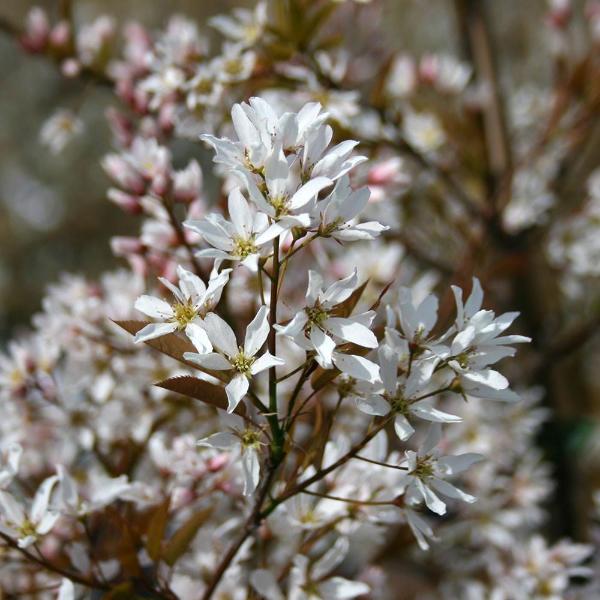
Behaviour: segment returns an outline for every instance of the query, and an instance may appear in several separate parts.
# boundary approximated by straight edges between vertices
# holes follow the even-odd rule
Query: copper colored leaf
[[[219,409],[226,410],[228,405],[227,398],[224,388],[206,381],[190,376],[180,376],[167,379],[156,384],[159,387],[171,391],[196,399]],[[235,412],[238,414],[245,414],[245,410],[244,406],[241,402],[236,408]]]
[[[357,288],[345,301],[338,304],[332,309],[331,314],[337,317],[348,317],[352,312],[360,300],[368,284],[369,280],[367,280]]]
[[[169,501],[168,499],[156,508],[152,516],[148,526],[147,533],[146,547],[148,554],[154,561],[158,561],[165,532],[169,513]]]
[[[174,565],[177,561],[188,549],[200,528],[206,521],[209,517],[213,509],[209,507],[192,514],[180,527],[174,534],[168,542],[163,553],[164,561],[170,566]]]
[[[173,333],[143,343],[154,349],[186,365],[211,375],[219,379],[223,379],[223,373],[215,371],[207,370],[196,364],[185,360],[183,356],[185,352],[196,352],[195,348],[191,342],[185,338]],[[114,321],[114,323],[132,335],[134,335],[149,323],[145,321],[127,320],[125,321]]]

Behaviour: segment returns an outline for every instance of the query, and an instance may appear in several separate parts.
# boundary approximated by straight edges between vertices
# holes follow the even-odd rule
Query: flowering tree
[[[112,182],[107,198],[142,221],[137,237],[113,237],[112,250],[129,265],[94,282],[70,275],[51,288],[29,334],[11,343],[0,361],[0,391],[4,416],[0,434],[0,535],[3,545],[1,589],[7,597],[217,599],[470,598],[474,599],[595,598],[599,594],[587,561],[594,548],[564,540],[552,545],[540,534],[553,481],[534,441],[548,410],[538,405],[554,361],[586,342],[598,319],[588,281],[597,275],[599,172],[588,169],[588,188],[572,214],[561,202],[561,180],[587,142],[586,132],[598,107],[597,50],[600,10],[589,3],[590,48],[580,56],[567,46],[571,12],[567,2],[552,2],[548,20],[555,40],[556,82],[545,103],[519,93],[507,104],[498,79],[485,12],[477,2],[455,2],[464,32],[466,63],[447,56],[388,55],[371,36],[364,50],[368,76],[353,66],[352,46],[335,33],[377,13],[377,7],[329,1],[285,0],[213,18],[210,23],[224,38],[216,53],[195,23],[176,15],[155,35],[138,24],[127,25],[121,42],[111,17],[77,24],[68,5],[55,23],[40,9],[32,10],[22,31],[4,24],[26,50],[52,58],[64,74],[112,87],[121,106],[107,112],[116,147],[101,163]],[[551,346],[532,303],[546,290],[524,279],[521,262],[531,261],[541,250],[547,258],[539,268],[560,269],[561,311],[575,304],[591,315],[574,329],[565,317]],[[44,126],[41,139],[56,153],[85,128],[75,114],[61,109]],[[174,144],[180,138],[195,141],[194,155],[184,167]],[[516,345],[531,343],[530,333],[543,339],[515,362]],[[475,272],[495,291],[488,302]],[[202,170],[198,161],[213,156],[214,167]]]

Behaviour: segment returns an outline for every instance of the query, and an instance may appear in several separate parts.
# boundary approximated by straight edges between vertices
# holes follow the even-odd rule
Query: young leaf
[[[169,498],[154,511],[147,530],[146,550],[151,559],[157,562],[160,557],[160,553],[168,518],[169,508]]]
[[[219,409],[226,410],[228,405],[227,398],[224,388],[206,381],[190,376],[177,376],[165,380],[155,384],[157,386],[201,401]],[[235,412],[240,415],[245,414],[245,409],[244,405],[240,403],[236,408]]]
[[[201,526],[206,522],[212,512],[213,508],[209,507],[192,514],[181,526],[174,534],[168,542],[163,553],[163,559],[169,566],[173,566],[177,561],[188,549]]]

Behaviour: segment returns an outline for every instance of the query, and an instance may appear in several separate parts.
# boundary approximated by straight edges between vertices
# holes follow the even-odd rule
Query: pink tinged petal
[[[364,357],[339,353],[333,354],[333,361],[336,367],[348,375],[362,381],[367,381],[371,383],[375,383],[380,381],[379,366]]]
[[[255,375],[271,367],[276,366],[281,366],[285,364],[285,360],[272,355],[268,352],[266,352],[253,363],[251,369],[251,374]]]
[[[228,383],[225,389],[228,401],[227,413],[232,413],[246,394],[249,388],[249,382],[247,377],[242,374],[238,374]]]
[[[460,500],[469,503],[474,503],[478,498],[466,493],[448,482],[438,478],[431,478],[430,483],[431,487],[432,487],[441,494],[449,498]]]
[[[55,486],[58,481],[58,475],[54,475],[44,480],[40,485],[37,490],[33,501],[30,513],[31,521],[34,523],[40,523],[48,508],[50,497]]]
[[[163,319],[168,319],[173,317],[173,311],[171,305],[162,299],[146,295],[142,295],[136,300],[134,305],[135,309],[152,318]]]
[[[323,324],[325,328],[329,329],[332,333],[344,340],[368,348],[376,348],[378,345],[378,340],[372,331],[360,323],[354,322],[349,318],[332,317],[325,320]]]
[[[186,352],[183,356],[184,360],[197,364],[206,369],[218,371],[223,370],[228,370],[233,368],[233,365],[223,356],[217,353],[199,354],[198,353]]]
[[[323,294],[323,302],[329,305],[336,305],[346,300],[357,287],[358,283],[357,269],[355,268],[353,273],[349,276],[343,279],[337,281],[328,288]]]
[[[387,401],[380,396],[376,395],[372,395],[365,398],[357,397],[356,402],[357,408],[368,415],[377,416],[384,416],[390,413],[391,408]]]
[[[325,600],[342,600],[355,598],[369,593],[370,588],[366,583],[353,581],[337,576],[326,580],[319,585],[319,592],[321,597]]]
[[[234,434],[229,432],[219,432],[197,441],[197,446],[209,447],[224,450],[229,450],[240,444],[240,438]]]
[[[135,343],[140,343],[144,342],[173,333],[177,330],[177,323],[152,323],[145,326],[144,328],[137,332],[134,339]]]
[[[479,279],[473,278],[472,290],[470,295],[464,307],[464,312],[467,319],[470,318],[481,309],[483,298],[483,293]]]
[[[25,513],[23,508],[19,502],[9,493],[4,491],[0,491],[0,509],[8,522],[19,527],[25,520]]]
[[[332,181],[326,177],[318,177],[313,179],[312,179],[302,186],[290,199],[289,204],[290,209],[295,210],[301,208],[310,202],[314,198],[315,198],[320,191],[332,184]]]
[[[250,576],[250,584],[259,595],[269,600],[285,600],[275,576],[272,572],[266,569],[259,569],[252,572]]]
[[[333,352],[336,346],[335,342],[318,327],[313,325],[311,328],[309,338],[317,354],[317,361],[323,368],[328,369],[333,367]]]
[[[267,338],[270,330],[268,319],[269,308],[265,306],[261,306],[256,315],[247,328],[244,345],[244,353],[248,356],[254,356],[263,345]]]
[[[411,424],[405,416],[401,414],[397,414],[394,419],[394,429],[398,438],[402,441],[406,441],[412,436],[415,431]]]
[[[186,335],[194,345],[199,354],[206,354],[212,352],[213,348],[209,338],[205,330],[201,326],[196,323],[191,323],[186,326],[185,331]]]
[[[237,355],[238,351],[237,341],[234,333],[230,326],[220,317],[214,313],[210,313],[204,318],[203,325],[213,346],[222,351],[230,357]]]
[[[246,496],[252,495],[258,485],[260,477],[260,464],[257,452],[253,448],[243,450],[241,459],[244,476],[244,483],[243,494]]]
[[[428,486],[423,483],[420,479],[416,478],[415,483],[428,508],[433,512],[439,515],[444,515],[446,512],[446,505]]]
[[[410,411],[422,419],[435,422],[446,423],[462,422],[462,418],[459,416],[450,414],[442,411],[432,406],[430,402],[424,400],[411,405]]]

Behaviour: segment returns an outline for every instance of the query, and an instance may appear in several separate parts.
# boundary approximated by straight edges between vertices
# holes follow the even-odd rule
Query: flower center
[[[248,375],[255,360],[254,356],[246,356],[241,348],[239,354],[231,360],[234,367],[237,371],[245,375]]]
[[[244,448],[258,448],[260,445],[260,431],[253,429],[246,429],[241,436],[241,443]]]
[[[29,520],[25,519],[23,523],[20,526],[18,530],[21,537],[36,536],[37,532],[35,525]]]
[[[255,254],[258,250],[256,245],[254,242],[254,236],[248,238],[236,237],[233,241],[234,243],[233,254],[243,259],[252,254]]]
[[[279,196],[270,199],[270,203],[275,210],[276,216],[277,217],[285,216],[288,212],[287,204],[288,200],[286,196]]]
[[[430,477],[434,475],[433,467],[430,456],[426,456],[422,457],[418,457],[415,467],[410,474],[420,479],[424,479]]]
[[[328,315],[328,311],[319,305],[317,303],[315,306],[306,308],[305,311],[308,317],[310,323],[320,326],[327,319]]]
[[[232,59],[226,61],[224,67],[225,71],[230,75],[235,76],[240,75],[243,71],[243,65],[241,60],[236,58]]]
[[[191,322],[198,316],[198,309],[190,302],[185,303],[176,303],[171,306],[174,314],[173,320],[177,325],[179,330],[183,330]]]

